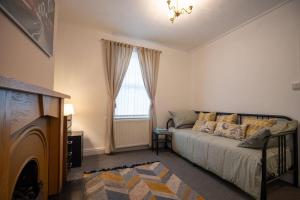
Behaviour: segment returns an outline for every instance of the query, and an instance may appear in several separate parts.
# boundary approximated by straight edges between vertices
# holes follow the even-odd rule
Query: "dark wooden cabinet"
[[[68,135],[67,146],[68,153],[67,154],[67,164],[68,168],[70,168],[81,167],[82,163],[83,153],[83,132],[81,131],[72,131],[71,134]]]

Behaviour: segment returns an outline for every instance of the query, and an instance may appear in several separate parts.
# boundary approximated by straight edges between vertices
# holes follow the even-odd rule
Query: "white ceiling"
[[[59,0],[59,16],[66,20],[71,20],[95,26],[104,31],[114,34],[137,38],[163,44],[175,48],[185,50],[189,50],[208,42],[261,14],[286,1],[287,0],[195,0],[195,6],[191,15],[184,15],[177,19],[174,24],[170,23],[168,16],[168,10],[166,0]]]

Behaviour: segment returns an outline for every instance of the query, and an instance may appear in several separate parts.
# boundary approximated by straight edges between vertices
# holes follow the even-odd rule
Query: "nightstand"
[[[156,153],[158,156],[159,144],[163,143],[165,147],[165,148],[169,148],[172,152],[172,133],[170,132],[166,129],[157,129],[159,128],[152,130],[152,149],[153,151],[155,147]]]
[[[67,145],[67,152],[68,150],[67,157],[67,167],[70,168],[81,167],[82,163],[83,153],[83,131],[73,131],[68,134]]]

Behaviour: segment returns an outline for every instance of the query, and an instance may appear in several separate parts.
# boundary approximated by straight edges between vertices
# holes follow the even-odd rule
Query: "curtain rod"
[[[157,49],[153,49],[145,47],[134,45],[127,43],[116,41],[105,39],[102,38],[99,40],[104,41],[108,41],[117,42],[125,44],[130,45],[137,48],[143,48],[157,51],[161,53],[162,53],[162,51]]]

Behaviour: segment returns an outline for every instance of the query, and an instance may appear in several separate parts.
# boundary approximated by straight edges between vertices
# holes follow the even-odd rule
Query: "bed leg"
[[[261,176],[262,174],[261,181],[261,198],[259,199],[264,200],[268,199],[267,198],[267,182],[266,178],[267,174],[267,168],[266,163],[267,165],[266,158],[266,151],[267,143],[268,143],[267,141],[262,150],[262,172]]]
[[[299,181],[299,177],[298,160],[298,130],[297,128],[294,134],[293,140],[294,152],[294,164],[293,183],[295,187],[298,187]]]
[[[262,183],[261,190],[261,195],[260,199],[263,200],[267,200],[267,195],[266,184],[264,183]]]
[[[264,166],[266,165],[263,164],[262,170],[262,174],[261,189],[261,198],[259,199],[264,200],[268,199],[267,198],[267,188],[266,177],[266,173],[265,173],[266,171]]]
[[[298,170],[299,169],[295,169],[294,172],[294,179],[293,183],[295,187],[299,187],[298,182],[299,184]]]

